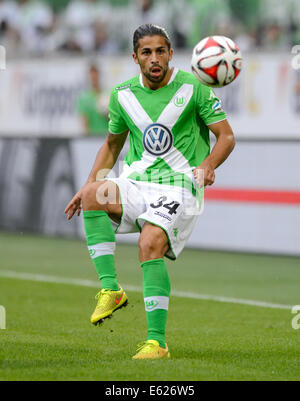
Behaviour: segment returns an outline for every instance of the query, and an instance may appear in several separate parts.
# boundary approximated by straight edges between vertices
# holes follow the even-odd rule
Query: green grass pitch
[[[0,380],[166,380],[300,380],[300,330],[294,330],[291,325],[293,316],[290,309],[273,309],[247,305],[177,297],[171,297],[167,328],[167,340],[172,356],[171,360],[153,361],[131,361],[137,343],[145,339],[146,323],[142,293],[137,291],[128,291],[129,305],[117,312],[100,327],[93,327],[88,320],[95,305],[94,296],[98,289],[74,284],[43,282],[22,279],[22,273],[55,277],[67,280],[77,279],[97,281],[96,274],[83,241],[47,238],[1,233],[0,238],[0,305],[5,306],[7,315],[6,330],[0,330]],[[300,305],[300,258],[280,257],[194,250],[186,249],[176,262],[167,261],[173,290],[201,294],[247,299],[287,305]],[[126,286],[142,286],[142,275],[137,256],[137,246],[118,244],[116,262],[120,283]],[[6,272],[13,272],[14,278],[5,277]]]

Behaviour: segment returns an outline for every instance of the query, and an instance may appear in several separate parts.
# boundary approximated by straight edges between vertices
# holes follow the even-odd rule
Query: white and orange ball
[[[192,72],[201,83],[211,87],[221,87],[229,84],[234,81],[241,71],[242,63],[242,55],[236,43],[232,40],[224,36],[210,36],[200,41],[194,48],[191,62]]]

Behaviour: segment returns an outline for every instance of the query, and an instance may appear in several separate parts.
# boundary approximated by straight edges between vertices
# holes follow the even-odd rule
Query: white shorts
[[[197,218],[199,209],[199,204],[197,200],[188,189],[181,188],[177,186],[169,186],[144,182],[135,181],[127,178],[120,177],[118,178],[106,178],[106,180],[112,181],[118,185],[122,208],[122,215],[120,225],[111,220],[116,233],[122,234],[129,233],[140,232],[143,226],[147,221],[162,228],[165,232],[169,241],[169,249],[164,256],[175,260],[184,247],[186,242],[191,234]]]

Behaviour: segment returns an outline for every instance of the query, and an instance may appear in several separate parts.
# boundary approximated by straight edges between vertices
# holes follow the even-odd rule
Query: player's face
[[[173,49],[168,50],[168,46],[164,37],[157,35],[153,36],[146,36],[139,40],[137,54],[133,53],[133,58],[136,64],[139,64],[141,71],[144,76],[150,83],[155,84],[163,84],[164,81],[169,70],[169,62],[172,58],[173,54]]]
[[[90,75],[90,80],[92,87],[97,87],[99,84],[99,73],[97,69],[95,68],[91,68],[89,73]]]

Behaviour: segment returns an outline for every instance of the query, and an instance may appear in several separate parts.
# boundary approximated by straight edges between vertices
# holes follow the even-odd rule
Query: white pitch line
[[[95,281],[80,279],[75,279],[71,278],[37,274],[24,273],[13,271],[0,270],[0,277],[40,282],[60,284],[77,285],[86,287],[99,288],[100,286],[99,282]],[[240,304],[266,308],[281,309],[287,309],[291,310],[292,306],[290,305],[276,304],[260,301],[246,299],[242,299],[219,296],[179,291],[173,290],[171,295],[176,297],[193,299],[214,301],[218,302]],[[123,286],[126,290],[136,292],[142,292],[141,287],[123,284]]]

